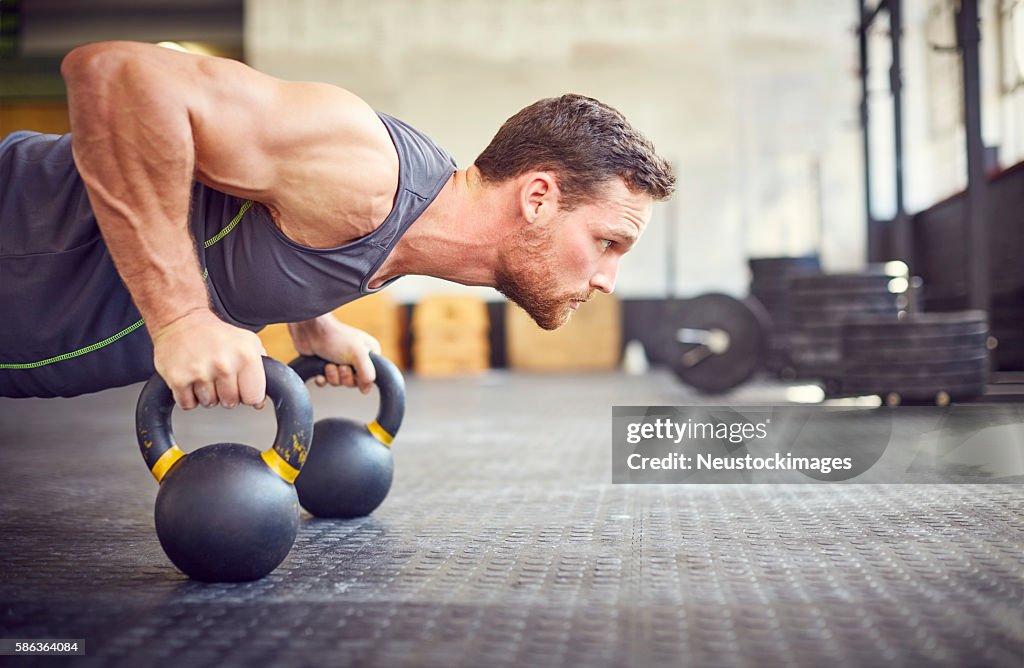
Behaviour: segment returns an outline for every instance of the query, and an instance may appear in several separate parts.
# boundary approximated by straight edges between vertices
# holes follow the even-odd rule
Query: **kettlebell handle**
[[[376,383],[380,396],[380,402],[376,420],[366,426],[373,436],[386,446],[390,446],[402,423],[405,411],[405,387],[404,378],[396,366],[384,356],[371,352],[370,357],[376,372]],[[304,382],[318,375],[323,375],[328,361],[316,356],[300,356],[288,364]]]
[[[268,357],[263,357],[267,394],[272,401],[277,422],[277,433],[272,447],[262,453],[263,459],[270,468],[287,482],[293,483],[306,459],[313,434],[313,411],[308,392],[302,380],[286,365]],[[159,374],[154,374],[145,385],[138,400],[136,412],[136,433],[142,456],[158,483],[175,462],[186,454],[176,444],[172,430],[171,415],[175,404],[172,392]]]

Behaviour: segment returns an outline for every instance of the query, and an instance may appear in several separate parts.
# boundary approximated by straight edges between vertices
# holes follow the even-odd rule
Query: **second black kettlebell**
[[[383,356],[371,353],[370,357],[374,365],[380,402],[376,419],[368,424],[340,418],[321,419],[315,423],[312,443],[307,460],[295,484],[301,506],[315,516],[325,518],[354,518],[368,515],[380,505],[389,492],[393,477],[393,458],[390,446],[401,425],[405,410],[405,386],[403,376],[395,366]],[[327,361],[319,357],[301,356],[289,364],[304,381],[323,374]]]

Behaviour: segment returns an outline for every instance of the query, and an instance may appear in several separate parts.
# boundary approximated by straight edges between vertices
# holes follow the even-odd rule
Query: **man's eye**
[[[604,249],[608,249],[614,242],[610,240],[606,239],[602,239],[604,240],[601,240],[602,248]]]

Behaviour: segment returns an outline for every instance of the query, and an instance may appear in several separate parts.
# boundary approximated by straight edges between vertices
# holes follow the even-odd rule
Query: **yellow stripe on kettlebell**
[[[390,447],[393,441],[393,436],[389,433],[388,433],[376,420],[366,425],[367,428],[374,437],[384,445]]]
[[[293,483],[298,476],[300,471],[292,466],[279,455],[274,448],[262,452],[261,456],[269,468],[277,474],[284,480],[289,483]]]
[[[158,483],[162,481],[168,470],[180,459],[186,455],[177,445],[174,445],[163,453],[151,469],[152,474]]]

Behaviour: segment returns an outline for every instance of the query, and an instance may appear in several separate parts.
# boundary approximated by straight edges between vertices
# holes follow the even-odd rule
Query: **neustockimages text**
[[[754,457],[748,454],[741,457],[704,454],[698,454],[694,457],[675,452],[662,457],[646,457],[635,452],[627,458],[627,466],[633,470],[748,470],[776,470],[817,471],[823,474],[828,474],[835,470],[851,470],[853,463],[850,457],[840,458],[796,457],[787,452],[785,456],[778,452],[769,457]]]
[[[815,471],[823,474],[852,469],[853,463],[851,457],[814,457],[794,456],[790,453],[776,453],[763,457],[754,456],[748,453],[727,455],[697,452],[690,454],[675,452],[653,457],[634,452],[627,457],[627,467],[632,470],[668,470],[753,471],[757,470],[780,471]],[[660,418],[651,422],[632,422],[627,425],[627,443],[634,445],[646,440],[669,441],[679,445],[684,439],[704,441],[711,439],[737,444],[767,438],[770,419],[759,423],[742,422],[728,423],[698,422],[691,419],[684,422],[676,422],[666,418]]]

